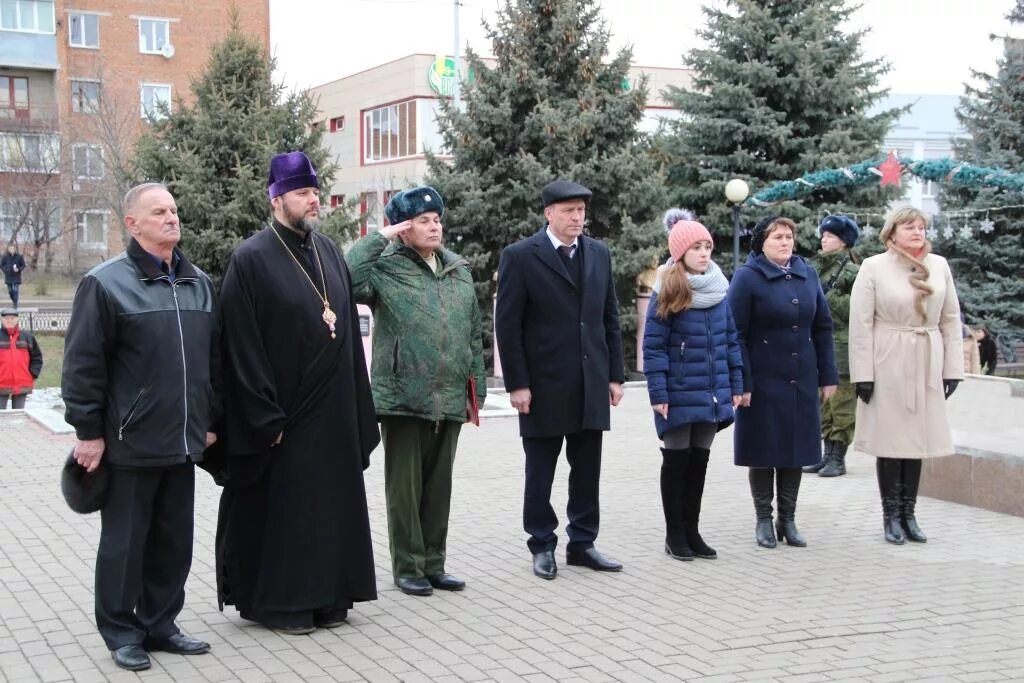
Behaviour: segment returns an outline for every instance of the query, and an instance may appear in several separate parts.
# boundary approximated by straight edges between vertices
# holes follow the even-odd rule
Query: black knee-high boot
[[[876,463],[876,470],[883,513],[883,527],[885,540],[890,543],[901,545],[906,541],[901,525],[901,516],[900,507],[902,488],[902,468],[900,459],[878,457]]]
[[[689,546],[696,557],[704,559],[715,559],[717,555],[716,551],[705,543],[699,532],[699,519],[710,452],[709,449],[691,447],[684,489],[684,524],[687,541]]]
[[[685,511],[685,489],[687,482],[687,473],[690,457],[690,449],[672,449],[662,448],[663,460],[660,479],[661,491],[666,527],[665,552],[675,559],[689,561],[694,560],[694,554],[688,542],[684,523]]]
[[[915,509],[922,467],[922,462],[918,459],[903,459],[900,461],[901,467],[902,482],[900,500],[900,508],[902,528],[907,539],[914,542],[922,543],[927,542],[927,537],[920,528],[915,517]]]
[[[790,468],[776,467],[777,481],[778,515],[776,523],[776,532],[779,540],[785,539],[788,545],[799,547],[806,547],[806,542],[795,526],[795,514],[797,498],[803,471],[799,467]]]
[[[750,467],[749,472],[749,482],[757,519],[755,533],[755,537],[759,547],[774,548],[777,544],[772,522],[772,509],[774,475],[773,468],[764,468]]]

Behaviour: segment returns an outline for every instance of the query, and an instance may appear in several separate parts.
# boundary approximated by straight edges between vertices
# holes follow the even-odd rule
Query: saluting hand
[[[385,226],[379,230],[380,235],[389,240],[394,238],[397,235],[408,230],[413,226],[410,220],[407,220],[396,224]]]

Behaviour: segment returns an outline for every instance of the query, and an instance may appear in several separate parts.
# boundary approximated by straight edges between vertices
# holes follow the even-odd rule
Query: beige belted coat
[[[945,258],[929,253],[924,260],[934,293],[925,299],[926,317],[923,321],[915,308],[915,291],[909,280],[911,264],[891,250],[864,260],[853,286],[850,305],[849,344],[851,382],[874,382],[874,392],[868,405],[858,399],[854,449],[874,456],[917,459],[954,454],[946,409],[942,379],[964,379],[963,354],[959,305],[950,270]]]

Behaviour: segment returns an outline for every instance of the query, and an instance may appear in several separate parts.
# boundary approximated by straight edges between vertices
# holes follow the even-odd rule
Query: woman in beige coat
[[[954,454],[952,440],[944,403],[964,376],[959,304],[948,264],[944,258],[930,253],[930,244],[925,237],[928,220],[918,209],[906,208],[892,212],[879,236],[887,251],[863,261],[851,293],[849,339],[851,382],[855,384],[858,401],[854,449],[877,457],[877,474],[882,503],[885,540],[902,545],[907,538],[920,543],[927,540],[914,515],[922,459]]]

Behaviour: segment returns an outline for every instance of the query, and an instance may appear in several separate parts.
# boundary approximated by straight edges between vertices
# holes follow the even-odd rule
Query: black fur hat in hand
[[[87,514],[101,510],[107,501],[109,485],[109,468],[104,458],[100,462],[100,466],[90,474],[76,461],[73,447],[63,467],[61,475],[61,490],[65,500],[71,510],[80,514]]]

